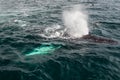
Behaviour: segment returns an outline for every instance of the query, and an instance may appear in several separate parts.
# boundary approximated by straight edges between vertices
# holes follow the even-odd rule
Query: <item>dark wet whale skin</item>
[[[106,38],[96,36],[89,34],[90,35],[86,35],[81,38],[94,42],[99,43],[103,43],[114,44],[118,44],[118,42],[114,40]]]

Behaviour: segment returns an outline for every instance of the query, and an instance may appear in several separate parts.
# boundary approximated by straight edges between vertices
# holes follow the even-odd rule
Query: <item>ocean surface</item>
[[[120,80],[120,0],[0,0],[0,80]],[[117,44],[113,44],[104,42],[96,42],[80,38],[72,38],[64,36],[64,34],[66,31],[62,15],[65,10],[69,8],[74,5],[83,5],[85,9],[85,12],[88,17],[87,21],[89,29],[89,33],[92,35],[112,40],[117,41]],[[51,46],[58,47],[51,51],[47,51],[50,53],[27,56],[25,55],[29,53],[41,45],[46,46]],[[75,27],[71,29],[77,29]],[[65,16],[69,16],[67,15],[63,14]],[[72,15],[73,19],[75,17]],[[69,17],[68,21],[71,19]],[[67,22],[67,17],[66,19]]]

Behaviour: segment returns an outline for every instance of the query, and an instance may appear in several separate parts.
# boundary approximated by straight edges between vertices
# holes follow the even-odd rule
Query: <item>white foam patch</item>
[[[64,33],[64,30],[60,28],[62,28],[63,27],[57,24],[53,25],[49,27],[47,27],[44,29],[44,33],[40,35],[43,37],[49,38],[53,38],[62,37]]]

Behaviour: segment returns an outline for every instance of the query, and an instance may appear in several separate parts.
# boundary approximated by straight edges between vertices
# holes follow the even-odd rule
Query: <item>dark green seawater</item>
[[[119,45],[120,37],[120,0],[0,0],[0,80],[120,80],[120,43]],[[58,24],[62,26],[63,26],[62,18],[61,17],[62,11],[71,5],[75,5],[78,4],[82,4],[86,6],[86,10],[88,13],[89,17],[88,24],[89,22],[90,33],[93,35],[102,37],[110,39],[112,39],[118,42],[117,44],[103,43],[92,42],[88,40],[82,39],[65,39],[57,37],[49,38],[50,35],[55,36],[53,35],[48,33],[44,30],[51,28],[50,27],[54,25],[53,29],[57,23]],[[62,46],[58,49],[57,49],[51,53],[43,55],[37,55],[26,57],[25,54],[31,51],[35,48],[40,46],[44,44],[51,44],[57,47]]]

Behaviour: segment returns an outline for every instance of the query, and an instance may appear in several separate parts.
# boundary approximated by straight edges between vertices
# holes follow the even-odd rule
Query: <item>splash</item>
[[[46,27],[44,30],[43,34],[39,34],[43,37],[50,38],[56,38],[60,37],[58,38],[62,37],[65,31],[63,28],[62,30],[62,26],[57,24],[55,24],[49,27]]]
[[[88,17],[86,13],[84,11],[83,7],[80,5],[76,5],[78,6],[74,6],[68,9],[69,10],[64,10],[63,13],[62,17],[63,16],[64,27],[65,26],[67,30],[66,31],[69,36],[73,38],[77,38],[81,37],[85,35],[88,35],[89,33],[88,22],[87,21]]]

